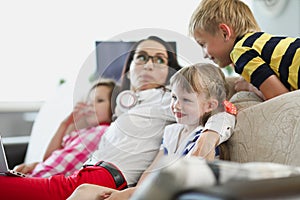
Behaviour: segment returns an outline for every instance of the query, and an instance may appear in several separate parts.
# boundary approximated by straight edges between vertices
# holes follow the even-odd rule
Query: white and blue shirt
[[[165,130],[161,147],[162,148],[160,149],[164,151],[164,155],[169,155],[184,156],[188,154],[193,148],[195,145],[197,140],[200,136],[204,129],[204,127],[200,126],[199,126],[190,133],[187,137],[183,139],[183,141],[179,144],[180,135],[185,125],[176,123],[177,124],[173,124],[166,126]],[[217,147],[216,150],[216,156],[220,154]]]

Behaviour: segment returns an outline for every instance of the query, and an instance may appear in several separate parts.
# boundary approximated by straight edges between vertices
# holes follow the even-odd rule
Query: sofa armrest
[[[237,117],[237,121],[233,136],[232,136],[227,143],[231,161],[244,162],[256,161],[271,162],[300,166],[300,159],[297,158],[300,154],[300,148],[298,148],[300,144],[300,89],[277,97],[267,101],[246,108],[239,111]]]

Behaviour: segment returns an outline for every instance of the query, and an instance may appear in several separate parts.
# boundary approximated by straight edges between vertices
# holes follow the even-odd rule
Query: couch
[[[229,93],[230,99],[238,108],[237,121],[233,136],[222,146],[229,152],[225,159],[238,162],[263,161],[275,162],[283,164],[294,165],[300,165],[300,159],[297,159],[297,155],[300,155],[300,148],[296,148],[299,143],[300,146],[300,91],[296,91],[288,93],[264,102],[252,92],[236,92],[234,89],[234,83],[237,77],[231,77],[227,79],[230,91]],[[58,94],[47,103],[41,111],[46,110],[40,113],[36,122],[44,120],[43,113],[49,114],[49,109],[53,109],[53,104],[60,109],[59,116],[55,113],[56,117],[52,117],[51,123],[47,122],[47,127],[53,128],[46,133],[45,124],[41,123],[35,123],[32,135],[26,157],[26,162],[31,162],[41,160],[46,147],[56,129],[56,125],[53,125],[54,122],[58,124],[72,109],[72,104],[65,103],[61,104],[64,108],[59,107],[57,103],[58,96],[62,102],[72,102],[72,95],[61,95],[68,91],[72,91],[69,86],[65,85],[59,89]],[[61,100],[61,96],[67,96],[69,97]]]
[[[254,161],[271,162],[297,166],[300,166],[300,159],[297,158],[300,153],[300,125],[300,89],[263,102],[254,93],[246,92],[238,92],[233,95],[230,100],[232,102],[237,106],[238,110],[236,125],[232,136],[226,144],[228,148],[230,160],[238,162],[250,162]]]
[[[258,96],[251,92],[242,91],[237,93],[234,89],[234,81],[238,78],[235,77],[231,78],[227,78],[230,90],[230,101],[234,103],[238,110],[235,127],[231,138],[225,143],[223,143],[221,150],[225,151],[228,156],[224,156],[227,160],[240,163],[255,164],[259,164],[262,168],[252,174],[259,180],[232,180],[224,184],[216,184],[210,187],[207,181],[203,184],[196,184],[207,176],[199,177],[203,168],[197,168],[195,174],[192,174],[190,168],[194,164],[190,159],[189,162],[181,161],[173,165],[169,165],[158,172],[153,173],[145,183],[137,190],[132,199],[136,200],[143,199],[173,199],[182,200],[193,199],[197,200],[204,199],[300,199],[300,176],[299,172],[300,168],[297,168],[298,172],[284,177],[272,177],[272,173],[266,169],[271,165],[263,162],[269,162],[290,165],[274,171],[281,173],[286,173],[290,168],[296,167],[300,167],[300,160],[297,155],[300,155],[300,137],[300,90],[291,92],[263,102]],[[246,171],[234,171],[238,177]],[[266,175],[267,178],[260,180],[260,174]],[[221,176],[219,169],[214,172]],[[231,167],[227,172],[233,173]],[[203,172],[202,174],[208,175],[210,172]],[[265,170],[266,174],[261,169]]]

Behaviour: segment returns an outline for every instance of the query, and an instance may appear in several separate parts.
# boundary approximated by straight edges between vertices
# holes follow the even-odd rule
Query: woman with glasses
[[[122,90],[117,99],[117,119],[110,126],[102,137],[97,150],[81,169],[69,176],[59,175],[52,176],[48,178],[20,178],[16,177],[0,176],[0,183],[1,199],[66,199],[73,192],[75,188],[84,183],[89,183],[108,187],[120,190],[125,188],[129,185],[135,184],[145,169],[149,166],[156,155],[160,145],[165,126],[176,121],[170,110],[169,105],[171,99],[170,92],[164,86],[169,83],[169,78],[180,68],[174,51],[168,43],[157,37],[150,37],[136,43],[130,52],[123,71],[123,80],[121,86]]]
[[[171,96],[169,89],[165,86],[169,84],[169,79],[175,72],[181,68],[178,63],[176,55],[168,43],[157,37],[152,36],[144,40],[139,41],[132,47],[122,73],[122,78],[121,91],[117,98],[117,104],[116,109],[117,119],[110,126],[106,132],[102,137],[97,150],[81,169],[70,176],[57,175],[49,178],[21,178],[0,176],[1,199],[66,199],[80,185],[86,183],[97,185],[119,190],[135,185],[138,181],[142,173],[147,169],[154,159],[160,147],[165,126],[175,122],[176,121],[170,108]],[[205,130],[211,130],[215,131],[219,142],[219,134],[221,134],[220,141],[222,143],[222,130],[224,133],[226,123],[218,118],[206,123]]]
[[[130,89],[130,85],[132,80],[129,79],[129,75],[131,70],[131,66],[141,66],[146,68],[150,66],[149,64],[153,64],[153,67],[159,71],[157,72],[167,72],[167,77],[157,82],[163,85],[168,85],[170,77],[177,71],[182,67],[179,64],[174,50],[171,45],[160,38],[155,36],[151,36],[146,39],[139,41],[133,45],[129,54],[122,73],[123,75],[123,80],[121,85],[123,90]],[[152,55],[147,54],[149,53],[147,52],[155,49],[149,47],[147,50],[143,50],[144,46],[148,43],[158,43],[163,46],[160,52],[156,52]]]

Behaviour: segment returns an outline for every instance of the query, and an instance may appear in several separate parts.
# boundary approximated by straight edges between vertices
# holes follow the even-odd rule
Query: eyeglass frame
[[[169,61],[169,57],[168,59],[167,57],[163,55],[159,56],[151,56],[147,54],[148,53],[141,51],[143,52],[135,52],[133,58],[133,62],[138,65],[144,65],[148,63],[150,59],[151,59],[151,60],[155,67],[156,66],[168,66]],[[143,62],[145,63],[138,63],[137,64],[136,59],[138,55],[142,55],[146,57],[145,61]],[[158,58],[157,57],[163,60],[166,60],[166,63],[156,63],[154,60],[154,58]]]

